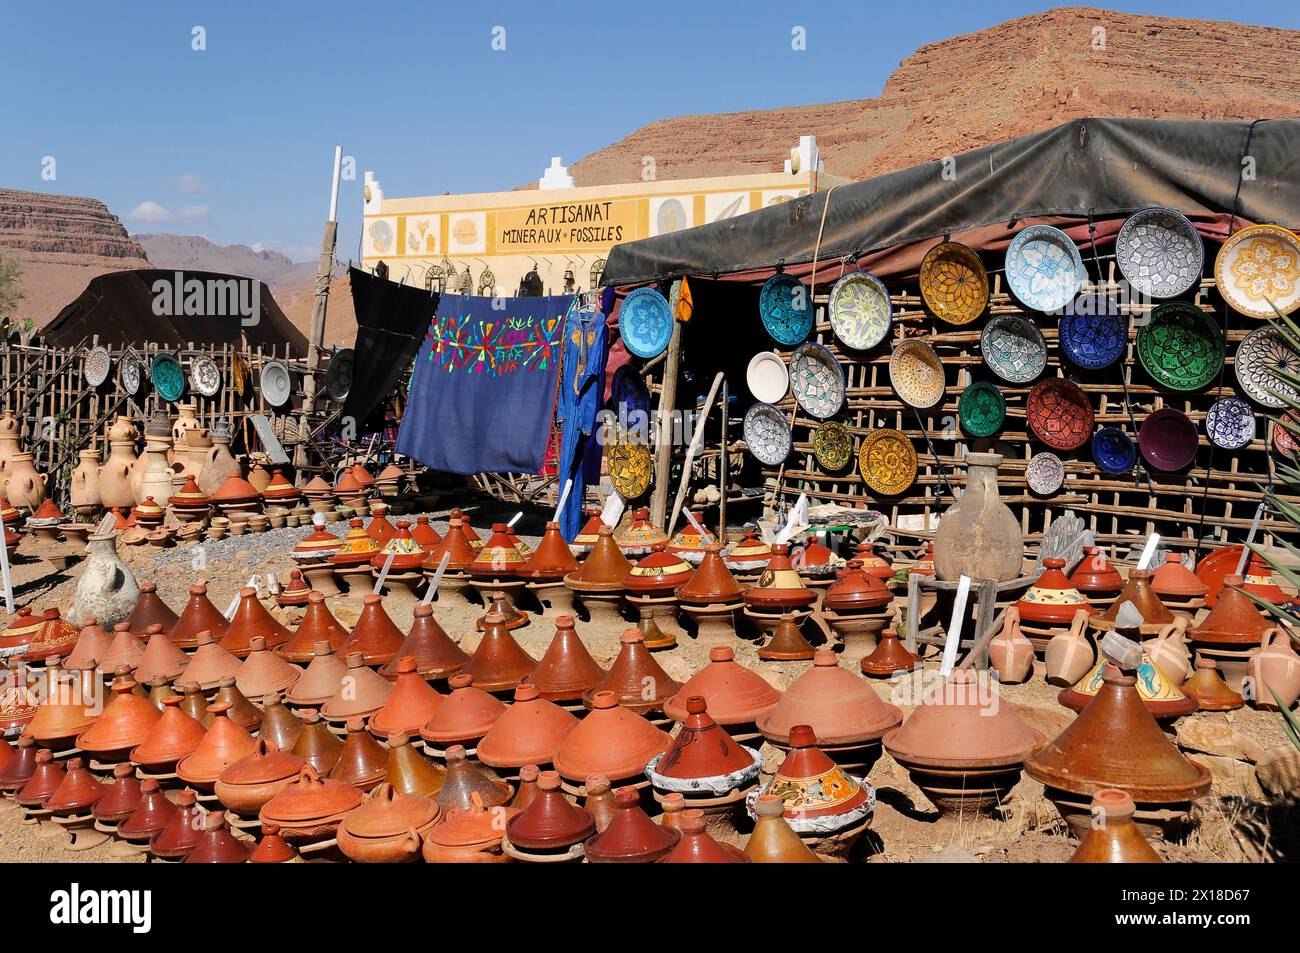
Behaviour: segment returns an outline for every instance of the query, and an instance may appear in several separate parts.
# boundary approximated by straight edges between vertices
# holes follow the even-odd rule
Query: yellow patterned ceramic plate
[[[836,421],[829,421],[817,426],[812,435],[812,441],[814,457],[821,468],[828,472],[837,472],[847,468],[852,458],[853,448],[851,434],[846,426]]]
[[[919,283],[923,300],[934,315],[953,325],[966,325],[983,313],[989,301],[989,284],[987,274],[977,254],[967,246],[956,242],[946,242],[936,246],[927,253],[920,268]]]
[[[890,381],[900,399],[909,405],[921,409],[931,408],[943,399],[945,391],[945,378],[943,366],[939,357],[930,345],[921,340],[911,339],[901,342],[891,355],[889,366]]]
[[[611,483],[623,498],[630,500],[640,497],[649,487],[652,471],[652,459],[649,449],[643,444],[625,440],[613,445],[608,454],[608,464]]]
[[[906,435],[896,429],[880,429],[874,431],[863,440],[859,452],[859,470],[868,487],[879,495],[892,496],[903,493],[914,483],[917,473],[918,460],[915,450]]]
[[[1300,238],[1287,229],[1271,225],[1255,225],[1238,230],[1222,246],[1216,258],[1214,270],[1215,282],[1223,298],[1237,312],[1256,318],[1271,318],[1275,316],[1270,302],[1284,314],[1290,314],[1300,306]]]

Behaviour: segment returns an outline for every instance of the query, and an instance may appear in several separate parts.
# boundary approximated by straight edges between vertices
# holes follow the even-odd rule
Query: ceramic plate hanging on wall
[[[653,467],[651,454],[647,446],[639,442],[629,439],[625,433],[610,448],[607,456],[610,479],[613,486],[626,501],[640,497],[649,487]]]
[[[134,351],[128,350],[119,361],[119,381],[124,391],[129,395],[134,396],[140,389],[143,376],[143,365]]]
[[[1031,431],[1041,440],[1054,449],[1068,451],[1082,446],[1093,432],[1094,416],[1087,396],[1077,384],[1062,378],[1050,378],[1035,385],[1026,399],[1026,418]]]
[[[1143,421],[1139,429],[1138,442],[1143,457],[1153,468],[1163,471],[1172,471],[1184,469],[1193,461],[1198,445],[1199,437],[1196,427],[1184,413],[1173,408],[1166,407],[1152,413]]]
[[[88,383],[93,387],[99,387],[107,378],[111,368],[111,358],[107,349],[102,346],[96,346],[86,352],[83,362],[83,375]]]
[[[1256,422],[1254,413],[1248,403],[1236,397],[1227,397],[1219,399],[1209,408],[1205,422],[1207,435],[1213,444],[1223,449],[1235,450],[1246,446],[1254,440],[1256,431]]]
[[[151,363],[151,381],[156,392],[166,401],[175,402],[185,393],[185,376],[180,364],[173,355],[166,353],[157,353]]]
[[[892,306],[887,289],[875,276],[865,272],[854,272],[841,277],[832,288],[829,297],[829,316],[835,335],[846,347],[857,350],[868,350],[884,340],[889,331],[892,320]]]
[[[823,470],[834,473],[844,470],[849,464],[852,458],[853,449],[851,433],[845,425],[837,421],[828,421],[821,424],[813,431],[812,438],[814,458]]]
[[[262,365],[259,377],[259,389],[267,403],[277,407],[282,406],[288,402],[291,394],[291,380],[289,371],[286,365],[279,361],[268,361]]]
[[[1116,237],[1116,260],[1122,274],[1131,286],[1148,297],[1163,299],[1179,296],[1200,283],[1204,265],[1203,241],[1190,220],[1174,210],[1154,207],[1138,211],[1127,219]]]
[[[1295,389],[1275,374],[1275,370],[1285,370],[1293,374],[1300,373],[1300,357],[1288,344],[1280,332],[1271,327],[1261,327],[1250,333],[1238,346],[1234,360],[1234,369],[1238,382],[1248,397],[1265,407],[1278,408],[1285,406],[1285,401],[1270,391],[1276,391],[1293,399],[1297,397]]]
[[[1216,258],[1214,269],[1215,282],[1221,295],[1232,308],[1240,313],[1257,318],[1273,318],[1276,314],[1270,306],[1270,301],[1284,314],[1289,314],[1300,307],[1300,238],[1285,228],[1271,225],[1255,225],[1238,230],[1223,244]]]
[[[332,356],[327,368],[325,380],[325,388],[330,397],[339,403],[345,401],[351,389],[353,372],[353,349],[346,348],[338,351]]]
[[[1042,334],[1030,319],[1021,315],[1001,315],[991,319],[981,332],[981,350],[984,362],[997,376],[1010,383],[1023,384],[1036,379],[1045,370],[1047,359],[1047,346]]]
[[[908,339],[898,344],[891,355],[889,365],[889,375],[892,386],[903,402],[918,409],[927,409],[939,403],[944,398],[946,382],[943,365],[937,354],[929,344],[919,339]]]
[[[221,376],[218,366],[211,358],[203,356],[192,359],[190,369],[190,379],[193,390],[201,396],[212,397],[219,391],[221,383]]]
[[[1104,368],[1116,362],[1124,354],[1127,342],[1128,316],[1119,314],[1082,314],[1073,312],[1062,315],[1059,324],[1059,340],[1061,351],[1072,362],[1083,369],[1096,370]]]
[[[1073,300],[1086,279],[1086,272],[1077,247],[1065,232],[1052,226],[1034,225],[1021,230],[1011,242],[1005,255],[1005,273],[1009,288],[1020,302],[1031,309],[1042,312],[1056,312]]]
[[[750,453],[761,463],[768,466],[778,466],[789,453],[792,443],[789,421],[779,408],[767,403],[757,403],[750,408],[744,419],[743,434]]]
[[[808,343],[801,346],[793,353],[790,369],[790,386],[798,404],[814,418],[825,419],[837,413],[843,404],[845,395],[844,371],[829,349],[819,343]]]
[[[767,279],[760,292],[759,305],[763,325],[773,339],[783,345],[797,345],[804,341],[811,331],[814,323],[815,311],[811,296],[805,286],[796,279],[783,273],[778,273]]]
[[[616,371],[611,383],[610,405],[615,414],[629,427],[643,427],[648,425],[651,406],[650,394],[639,371],[630,364],[625,364]]]
[[[1093,435],[1091,449],[1093,459],[1100,469],[1111,474],[1122,474],[1130,472],[1136,462],[1136,449],[1127,433],[1117,426],[1107,426],[1100,429]]]
[[[780,355],[772,351],[762,351],[752,357],[748,365],[746,379],[749,390],[756,400],[767,403],[776,403],[785,397],[789,387],[789,376],[785,362]]]
[[[1006,416],[1006,401],[1000,390],[993,384],[983,381],[973,383],[963,391],[958,406],[960,422],[963,429],[973,437],[988,437],[1001,428]]]
[[[668,301],[659,291],[653,288],[637,288],[626,296],[619,312],[619,332],[627,348],[633,355],[645,359],[656,357],[667,347],[673,333],[673,319]]]
[[[1034,455],[1026,466],[1026,480],[1030,490],[1034,493],[1043,496],[1054,495],[1063,485],[1065,476],[1064,466],[1060,458],[1051,452],[1044,451]]]
[[[1279,421],[1272,424],[1272,443],[1274,451],[1286,459],[1294,461],[1300,446],[1300,437],[1281,424],[1281,420],[1300,428],[1300,421],[1291,413],[1282,414]]]
[[[1161,305],[1154,309],[1147,324],[1140,329],[1137,336],[1136,349],[1143,367],[1156,382],[1169,389],[1184,392],[1202,390],[1218,376],[1224,360],[1224,340],[1213,318],[1195,306],[1187,303],[1175,302]]]
[[[915,482],[917,471],[917,455],[909,439],[899,430],[886,428],[873,431],[862,441],[859,451],[859,470],[868,487],[879,495],[895,496],[904,492]]]
[[[933,247],[923,259],[919,275],[920,292],[926,305],[934,315],[951,324],[962,325],[969,323],[983,313],[989,298],[989,284],[987,274],[977,254],[967,246],[956,242],[946,242]]]

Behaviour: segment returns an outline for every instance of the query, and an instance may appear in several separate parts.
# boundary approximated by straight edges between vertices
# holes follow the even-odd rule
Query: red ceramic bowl
[[[1088,397],[1078,385],[1063,378],[1049,378],[1041,381],[1032,388],[1026,400],[1027,423],[1035,436],[1052,448],[1067,451],[1076,449],[1086,443],[1093,431],[1094,415]]]
[[[1162,408],[1149,415],[1143,422],[1139,430],[1139,447],[1143,457],[1154,468],[1161,471],[1174,471],[1183,469],[1192,463],[1198,448],[1199,437],[1195,424],[1182,412],[1172,408]]]

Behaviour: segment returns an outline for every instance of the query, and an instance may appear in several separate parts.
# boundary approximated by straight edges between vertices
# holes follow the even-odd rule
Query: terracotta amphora
[[[1092,796],[1092,822],[1090,828],[1069,860],[1070,863],[1163,863],[1162,859],[1149,844],[1133,821],[1136,808],[1130,794],[1113,788],[1101,788]]]
[[[6,472],[7,477],[4,484],[5,495],[13,506],[35,511],[45,499],[48,485],[48,475],[36,471],[32,453],[17,453],[10,459]]]
[[[1252,700],[1256,708],[1276,709],[1280,698],[1281,705],[1290,709],[1300,697],[1300,659],[1292,646],[1290,637],[1279,627],[1270,627],[1261,638],[1261,648],[1250,660],[1247,667],[1248,684],[1243,686],[1243,693]]]
[[[994,579],[1000,581],[1015,579],[1021,572],[1024,549],[1023,535],[1019,522],[998,494],[997,471],[1004,457],[996,453],[969,453],[966,457],[966,482],[961,497],[943,514],[934,538],[935,569],[939,579],[953,581],[965,575],[973,580]]]
[[[105,508],[134,506],[135,498],[131,485],[131,476],[137,461],[135,448],[136,428],[129,418],[119,417],[109,432],[109,455],[98,471],[97,485],[101,504]]]
[[[1094,661],[1094,649],[1087,636],[1088,630],[1087,623],[1090,613],[1087,608],[1076,610],[1068,632],[1059,634],[1049,640],[1044,653],[1046,679],[1051,684],[1063,687],[1072,686],[1092,668]]]
[[[1190,620],[1180,615],[1174,622],[1163,627],[1155,639],[1145,643],[1144,648],[1152,662],[1174,684],[1180,684],[1188,678],[1192,671],[1191,655],[1186,643],[1186,633]]]
[[[998,680],[1003,683],[1020,683],[1025,681],[1032,672],[1035,653],[1033,645],[1021,632],[1019,610],[1012,606],[1006,610],[1002,629],[990,642],[988,648],[989,664],[998,672]]]
[[[99,487],[99,471],[101,466],[100,453],[95,447],[79,451],[80,462],[73,472],[70,491],[70,505],[79,515],[88,516],[96,514],[101,506]]]

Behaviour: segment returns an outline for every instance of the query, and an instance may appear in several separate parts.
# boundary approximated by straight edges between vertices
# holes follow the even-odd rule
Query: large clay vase
[[[989,579],[1007,581],[1020,576],[1025,545],[1019,522],[998,495],[997,470],[1004,457],[995,453],[969,453],[966,458],[967,474],[965,488],[960,498],[944,513],[934,538],[935,569],[939,580],[955,581],[964,574],[974,581]]]
[[[1261,639],[1261,648],[1250,660],[1246,669],[1255,707],[1277,709],[1279,698],[1282,705],[1289,709],[1300,696],[1300,659],[1292,647],[1290,638],[1281,628],[1273,627],[1266,631]]]
[[[97,513],[101,506],[99,487],[99,473],[101,466],[100,454],[97,449],[92,448],[79,451],[80,462],[72,474],[70,493],[70,505],[79,515],[88,516]]]
[[[89,537],[88,544],[89,555],[76,585],[74,605],[70,618],[74,623],[93,618],[102,627],[106,629],[126,619],[134,607],[140,595],[140,588],[132,572],[117,555],[115,533],[94,534]]]
[[[174,471],[168,461],[169,442],[151,437],[146,445],[145,455],[138,469],[139,477],[136,502],[141,503],[150,496],[161,506],[166,506],[174,491],[173,477]]]
[[[197,481],[202,494],[210,498],[216,494],[229,477],[241,475],[240,466],[229,450],[230,439],[229,434],[212,433],[213,445],[207,452],[206,458],[198,474]]]
[[[10,459],[7,466],[4,487],[5,495],[13,506],[34,512],[45,499],[49,475],[39,473],[35,468],[32,453],[16,453]]]
[[[129,507],[135,505],[135,497],[131,487],[131,476],[137,459],[135,450],[136,428],[129,418],[119,417],[109,431],[110,450],[108,458],[100,468],[98,474],[98,487],[101,504],[106,508],[117,507]]]

